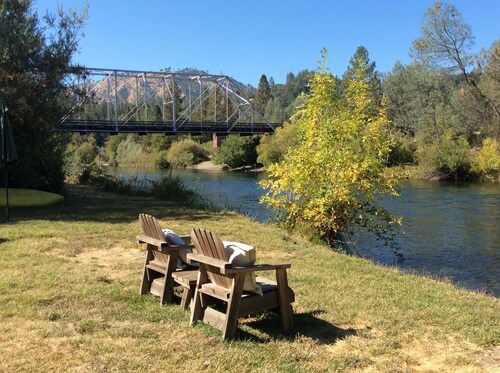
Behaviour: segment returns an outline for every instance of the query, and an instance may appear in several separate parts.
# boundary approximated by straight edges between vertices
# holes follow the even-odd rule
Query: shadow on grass
[[[305,337],[310,338],[316,341],[320,344],[333,344],[350,336],[357,335],[358,331],[355,329],[343,329],[315,316],[325,313],[322,309],[306,313],[293,314],[293,318],[294,326],[292,332],[289,336],[283,335],[281,331],[281,321],[278,316],[267,312],[264,317],[249,322],[245,322],[244,325],[257,330],[257,335],[251,332],[241,328],[238,329],[237,340],[241,340],[264,343],[272,339],[278,339],[293,340]],[[259,332],[265,333],[268,336],[258,336]]]
[[[158,200],[148,197],[121,195],[112,195],[108,198],[106,192],[102,195],[92,196],[83,196],[71,194],[65,195],[65,199],[62,203],[49,206],[45,206],[16,208],[11,209],[11,222],[35,219],[65,221],[99,221],[113,223],[125,223],[137,220],[139,213],[145,212],[155,216],[161,220],[188,219],[192,221],[198,221],[204,219],[209,219],[212,215],[207,211],[188,206],[181,203]]]
[[[339,340],[342,340],[350,336],[357,335],[357,330],[352,328],[346,329],[340,328],[324,320],[315,316],[326,312],[322,310],[318,310],[307,313],[297,314],[294,315],[295,332],[300,336],[305,336],[314,339],[323,344],[332,344]]]

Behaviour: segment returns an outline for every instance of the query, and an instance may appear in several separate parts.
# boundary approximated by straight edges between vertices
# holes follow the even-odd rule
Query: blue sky
[[[410,63],[409,50],[413,40],[419,37],[424,13],[433,4],[434,0],[287,0],[140,0],[35,0],[35,8],[42,15],[48,10],[54,11],[59,2],[65,8],[81,8],[89,2],[89,17],[85,26],[85,35],[80,44],[80,52],[73,57],[75,62],[91,67],[157,71],[164,68],[180,69],[186,67],[198,68],[213,74],[224,74],[256,87],[263,72],[280,84],[285,81],[287,73],[316,68],[323,46],[329,50],[329,69],[338,76],[344,72],[357,47],[362,45],[368,49],[371,60],[376,62],[377,69],[382,72],[390,71],[396,61]],[[453,2],[471,28],[476,40],[475,51],[491,47],[494,41],[500,39],[500,0],[457,0]]]

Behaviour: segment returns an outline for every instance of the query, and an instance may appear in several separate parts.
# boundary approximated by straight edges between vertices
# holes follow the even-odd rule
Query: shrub
[[[141,145],[136,142],[129,135],[125,140],[119,143],[116,150],[116,163],[120,165],[127,165],[141,163],[145,155],[144,150]]]
[[[250,165],[255,165],[257,161],[257,154],[256,147],[259,141],[258,136],[247,137],[243,137],[236,135],[229,135],[222,143],[217,154],[213,159],[215,164],[225,164],[231,168],[235,168]]]
[[[464,180],[469,174],[471,167],[470,150],[470,146],[465,137],[461,136],[455,138],[451,132],[442,136],[441,140],[436,140],[429,144],[421,147],[417,150],[417,157],[420,164],[427,168],[430,172],[443,174],[449,179],[460,180]]]
[[[266,135],[261,138],[260,144],[256,148],[258,155],[257,161],[267,167],[272,164],[281,162],[289,150],[296,148],[299,144],[297,133],[297,129],[298,127],[296,123],[285,123],[283,127],[277,128],[275,134],[271,135]]]
[[[415,162],[416,143],[413,137],[396,132],[393,137],[394,145],[389,155],[389,160],[388,162],[390,166],[403,165],[411,164]]]
[[[96,145],[95,137],[92,135],[87,137],[86,141],[83,142],[75,151],[75,161],[79,164],[91,164],[95,160],[99,153],[99,149]]]
[[[149,181],[151,185],[150,193],[154,198],[159,199],[173,201],[179,201],[186,202],[190,204],[197,204],[201,203],[201,197],[198,191],[190,189],[178,176],[166,176],[157,181]]]
[[[486,138],[481,149],[473,154],[472,159],[472,171],[476,173],[480,178],[484,178],[488,180],[495,181],[500,181],[500,144],[494,139],[490,138]]]
[[[117,164],[117,152],[119,144],[127,138],[128,137],[124,134],[117,134],[119,135],[110,136],[106,139],[105,146],[105,158],[108,162],[111,165],[116,166]]]
[[[159,151],[156,155],[155,162],[155,166],[161,168],[169,168],[170,166],[170,164],[167,159],[168,151],[162,150],[163,151]]]
[[[206,147],[190,138],[185,138],[172,144],[166,156],[166,160],[172,167],[177,168],[188,167],[200,162],[208,159],[209,152]]]
[[[123,180],[114,176],[107,174],[101,166],[94,163],[90,164],[84,166],[80,175],[77,177],[78,183],[83,184],[93,185],[105,190],[124,194],[131,193],[133,189],[131,185]]]

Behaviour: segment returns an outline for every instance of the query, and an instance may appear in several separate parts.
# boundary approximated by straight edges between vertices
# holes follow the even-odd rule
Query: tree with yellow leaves
[[[386,160],[391,148],[390,123],[383,107],[374,113],[367,76],[369,67],[367,59],[363,57],[358,61],[341,97],[336,93],[334,76],[328,72],[326,64],[327,52],[324,48],[319,66],[310,81],[310,93],[304,96],[304,104],[298,109],[294,119],[298,124],[299,146],[292,150],[283,161],[269,168],[269,179],[262,182],[261,186],[269,190],[262,200],[282,214],[285,225],[289,228],[305,225],[312,228],[334,248],[345,241],[345,236],[355,224],[361,224],[382,237],[396,220],[374,201],[377,195],[396,196],[399,178],[386,169]]]

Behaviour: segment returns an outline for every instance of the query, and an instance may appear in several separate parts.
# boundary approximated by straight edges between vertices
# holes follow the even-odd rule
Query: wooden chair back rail
[[[150,215],[146,214],[140,214],[140,218],[139,218],[142,229],[145,235],[159,240],[161,241],[165,241],[164,235],[161,227],[157,219]]]
[[[197,251],[207,257],[228,263],[228,259],[222,241],[210,231],[199,229],[193,229],[192,231],[197,233],[191,236],[193,245]],[[230,288],[232,284],[232,280],[215,272],[210,271],[208,274],[209,279],[214,283],[225,288]]]

